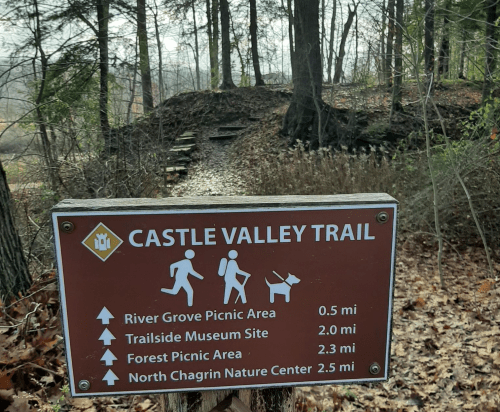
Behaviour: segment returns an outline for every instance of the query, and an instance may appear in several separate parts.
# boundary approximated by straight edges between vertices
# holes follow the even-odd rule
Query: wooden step
[[[242,130],[246,128],[248,126],[244,125],[228,125],[226,126],[221,126],[219,127],[219,131],[231,131]]]
[[[238,136],[237,134],[233,133],[231,134],[226,134],[209,136],[209,139],[212,140],[225,140],[234,138]]]
[[[190,163],[192,159],[190,157],[182,155],[182,153],[175,153],[168,157],[168,159],[166,163],[167,165],[178,164],[184,165]]]
[[[187,145],[176,145],[172,147],[169,151],[171,153],[190,153],[194,150],[195,146],[195,144],[189,144]]]
[[[195,137],[193,136],[189,137],[177,137],[175,140],[175,144],[177,145],[194,144],[195,140]]]
[[[197,136],[197,132],[189,131],[185,132],[180,136],[183,137],[195,137]]]
[[[180,165],[176,165],[178,166],[174,166],[164,167],[164,172],[165,174],[176,173],[187,173],[187,167]]]

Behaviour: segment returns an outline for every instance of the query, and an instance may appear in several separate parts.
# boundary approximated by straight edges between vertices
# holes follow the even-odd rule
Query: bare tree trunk
[[[163,73],[162,46],[160,36],[158,20],[158,8],[157,4],[155,0],[155,10],[153,14],[154,15],[155,33],[156,37],[159,63],[158,71],[159,69],[159,99],[160,105],[163,101],[164,97],[163,91],[164,93],[164,86]]]
[[[213,67],[212,77],[211,78],[212,88],[217,88],[219,85],[220,76],[218,56],[219,56],[219,0],[212,0],[212,18],[213,28],[212,32],[213,36],[213,52],[211,56]]]
[[[386,78],[385,80],[386,72],[386,54],[385,41],[386,19],[386,14],[387,10],[386,9],[385,0],[383,0],[382,7],[382,23],[380,39],[380,56],[381,56],[380,60],[379,83],[380,84],[386,83]]]
[[[236,87],[232,79],[231,66],[231,53],[230,30],[230,24],[229,7],[228,0],[220,0],[221,31],[222,41],[222,64],[223,80],[220,89],[230,89]]]
[[[40,20],[40,15],[38,5],[38,0],[34,0],[33,2],[35,9],[35,22],[34,36],[36,51],[40,53],[41,69],[41,75],[40,84],[37,97],[35,103],[36,107],[37,125],[39,130],[42,143],[42,147],[44,152],[44,160],[46,164],[51,190],[56,198],[58,194],[58,161],[52,151],[52,147],[49,139],[45,117],[41,109],[41,105],[44,95],[48,67],[48,63],[42,44],[42,28]],[[34,75],[36,79],[36,66],[35,61],[33,63]]]
[[[295,68],[296,64],[295,52],[294,39],[294,14],[292,8],[292,0],[287,0],[288,22],[289,40],[290,56],[292,71],[292,79],[295,84],[295,78],[296,72]]]
[[[333,5],[331,21],[330,32],[329,47],[328,62],[327,73],[328,79],[328,83],[332,83],[332,68],[333,60],[334,40],[335,30],[336,16],[336,12],[337,0],[333,0]]]
[[[108,156],[112,150],[111,146],[110,129],[108,114],[108,81],[109,65],[108,42],[109,5],[108,0],[97,0],[97,6],[98,28],[97,33],[98,37],[99,53],[100,85],[99,103],[100,121],[101,132],[104,142],[105,152]]]
[[[344,26],[344,29],[342,34],[341,43],[340,43],[338,56],[336,60],[334,77],[333,79],[333,83],[339,83],[342,73],[343,65],[343,61],[345,54],[345,47],[349,31],[354,19],[354,17],[357,11],[358,4],[353,5],[352,11],[350,5],[348,7],[349,12],[347,20]]]
[[[425,71],[426,77],[425,88],[432,93],[433,88],[434,62],[434,0],[425,0],[425,37],[424,42],[425,48],[424,52],[425,62]]]
[[[146,17],[146,0],[137,0],[137,33],[139,41],[139,49],[140,61],[139,65],[141,74],[141,79],[143,95],[143,107],[144,113],[150,112],[154,107],[152,91],[151,70],[150,72],[149,56]]]
[[[498,0],[486,0],[485,7],[486,17],[487,15],[486,24],[485,56],[484,79],[482,97],[483,104],[490,96],[490,94],[493,84],[493,74],[495,67],[495,50],[497,45],[496,32],[497,32],[496,28],[497,8]]]
[[[359,39],[358,26],[358,16],[356,12],[355,27],[355,58],[353,68],[353,80],[354,82],[357,76],[358,54]]]
[[[195,45],[195,59],[197,90],[201,89],[200,71],[199,58],[199,48],[198,35],[196,18],[195,7],[195,1],[193,0],[191,4],[192,8],[193,22],[194,27]]]
[[[211,5],[210,0],[206,0],[206,5],[207,27],[207,33],[209,48],[210,73],[210,86],[212,89],[214,88],[212,80],[214,76],[215,72],[214,60],[213,56],[214,50],[212,30],[212,26]]]
[[[283,127],[283,132],[289,135],[290,144],[295,144],[297,140],[305,142],[309,141],[312,148],[317,148],[321,139],[319,124],[326,126],[326,106],[322,100],[322,72],[319,39],[319,1],[311,2],[307,0],[295,0],[295,43],[296,71],[294,81],[294,91],[291,103],[284,118]],[[320,120],[320,116],[325,117]]]
[[[449,21],[449,17],[450,9],[451,5],[449,0],[446,0],[445,7],[443,19],[443,24],[442,37],[439,56],[438,61],[438,83],[442,77],[446,79],[448,78],[449,70],[450,43]]]
[[[266,85],[262,78],[260,67],[258,51],[257,32],[257,13],[256,0],[250,0],[250,26],[251,44],[252,58],[255,76],[255,86],[261,86]]]
[[[12,204],[10,192],[7,182],[6,175],[0,160],[0,297],[4,302],[12,297],[24,292],[31,286],[31,279],[23,252],[21,241],[16,229],[11,207]]]
[[[403,32],[403,22],[404,0],[397,0],[396,7],[396,33],[395,50],[394,85],[392,105],[392,111],[403,111],[402,102],[402,78],[403,74],[402,70],[403,62],[402,54]]]
[[[462,42],[460,56],[459,70],[458,77],[460,79],[465,79],[464,68],[465,70],[465,64],[466,44],[467,37],[466,34],[466,30],[462,30]]]
[[[393,77],[392,69],[393,51],[393,41],[395,30],[394,12],[395,6],[395,0],[388,0],[387,10],[388,12],[388,29],[386,46],[385,65],[385,83],[388,87],[392,87]]]
[[[321,49],[321,65],[323,69],[324,67],[324,63],[325,59],[324,52],[324,43],[326,38],[325,31],[325,0],[321,0],[321,35],[320,39]]]
[[[176,393],[165,395],[165,399],[164,412],[208,412],[229,396],[235,395],[253,412],[266,412],[270,411],[277,412],[294,412],[295,401],[294,396],[294,389],[289,387],[284,388],[278,387],[270,389],[254,390],[245,389],[236,391],[228,390],[197,392]]]

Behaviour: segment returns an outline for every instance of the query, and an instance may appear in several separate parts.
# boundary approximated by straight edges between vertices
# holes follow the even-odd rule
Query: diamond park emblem
[[[116,251],[116,250],[123,242],[121,239],[102,223],[99,223],[93,231],[83,240],[82,244],[88,248],[92,252],[103,261],[106,261],[111,254]]]

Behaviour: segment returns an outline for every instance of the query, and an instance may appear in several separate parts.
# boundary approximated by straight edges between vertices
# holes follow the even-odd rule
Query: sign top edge
[[[322,195],[270,196],[212,196],[165,198],[158,199],[142,198],[102,199],[66,199],[58,203],[51,209],[52,213],[78,211],[107,211],[130,210],[159,210],[167,208],[190,209],[217,208],[241,208],[264,207],[297,206],[347,205],[360,204],[389,203],[398,204],[397,200],[385,193],[365,193],[361,194]]]

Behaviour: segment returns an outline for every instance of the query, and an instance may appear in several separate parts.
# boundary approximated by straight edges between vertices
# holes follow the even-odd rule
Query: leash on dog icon
[[[270,290],[270,303],[274,303],[275,298],[274,298],[276,294],[285,295],[285,302],[288,303],[290,302],[290,293],[292,285],[299,283],[300,279],[293,275],[289,273],[287,279],[285,279],[276,272],[274,270],[273,272],[276,276],[283,281],[282,283],[272,284],[265,278],[266,283]]]

